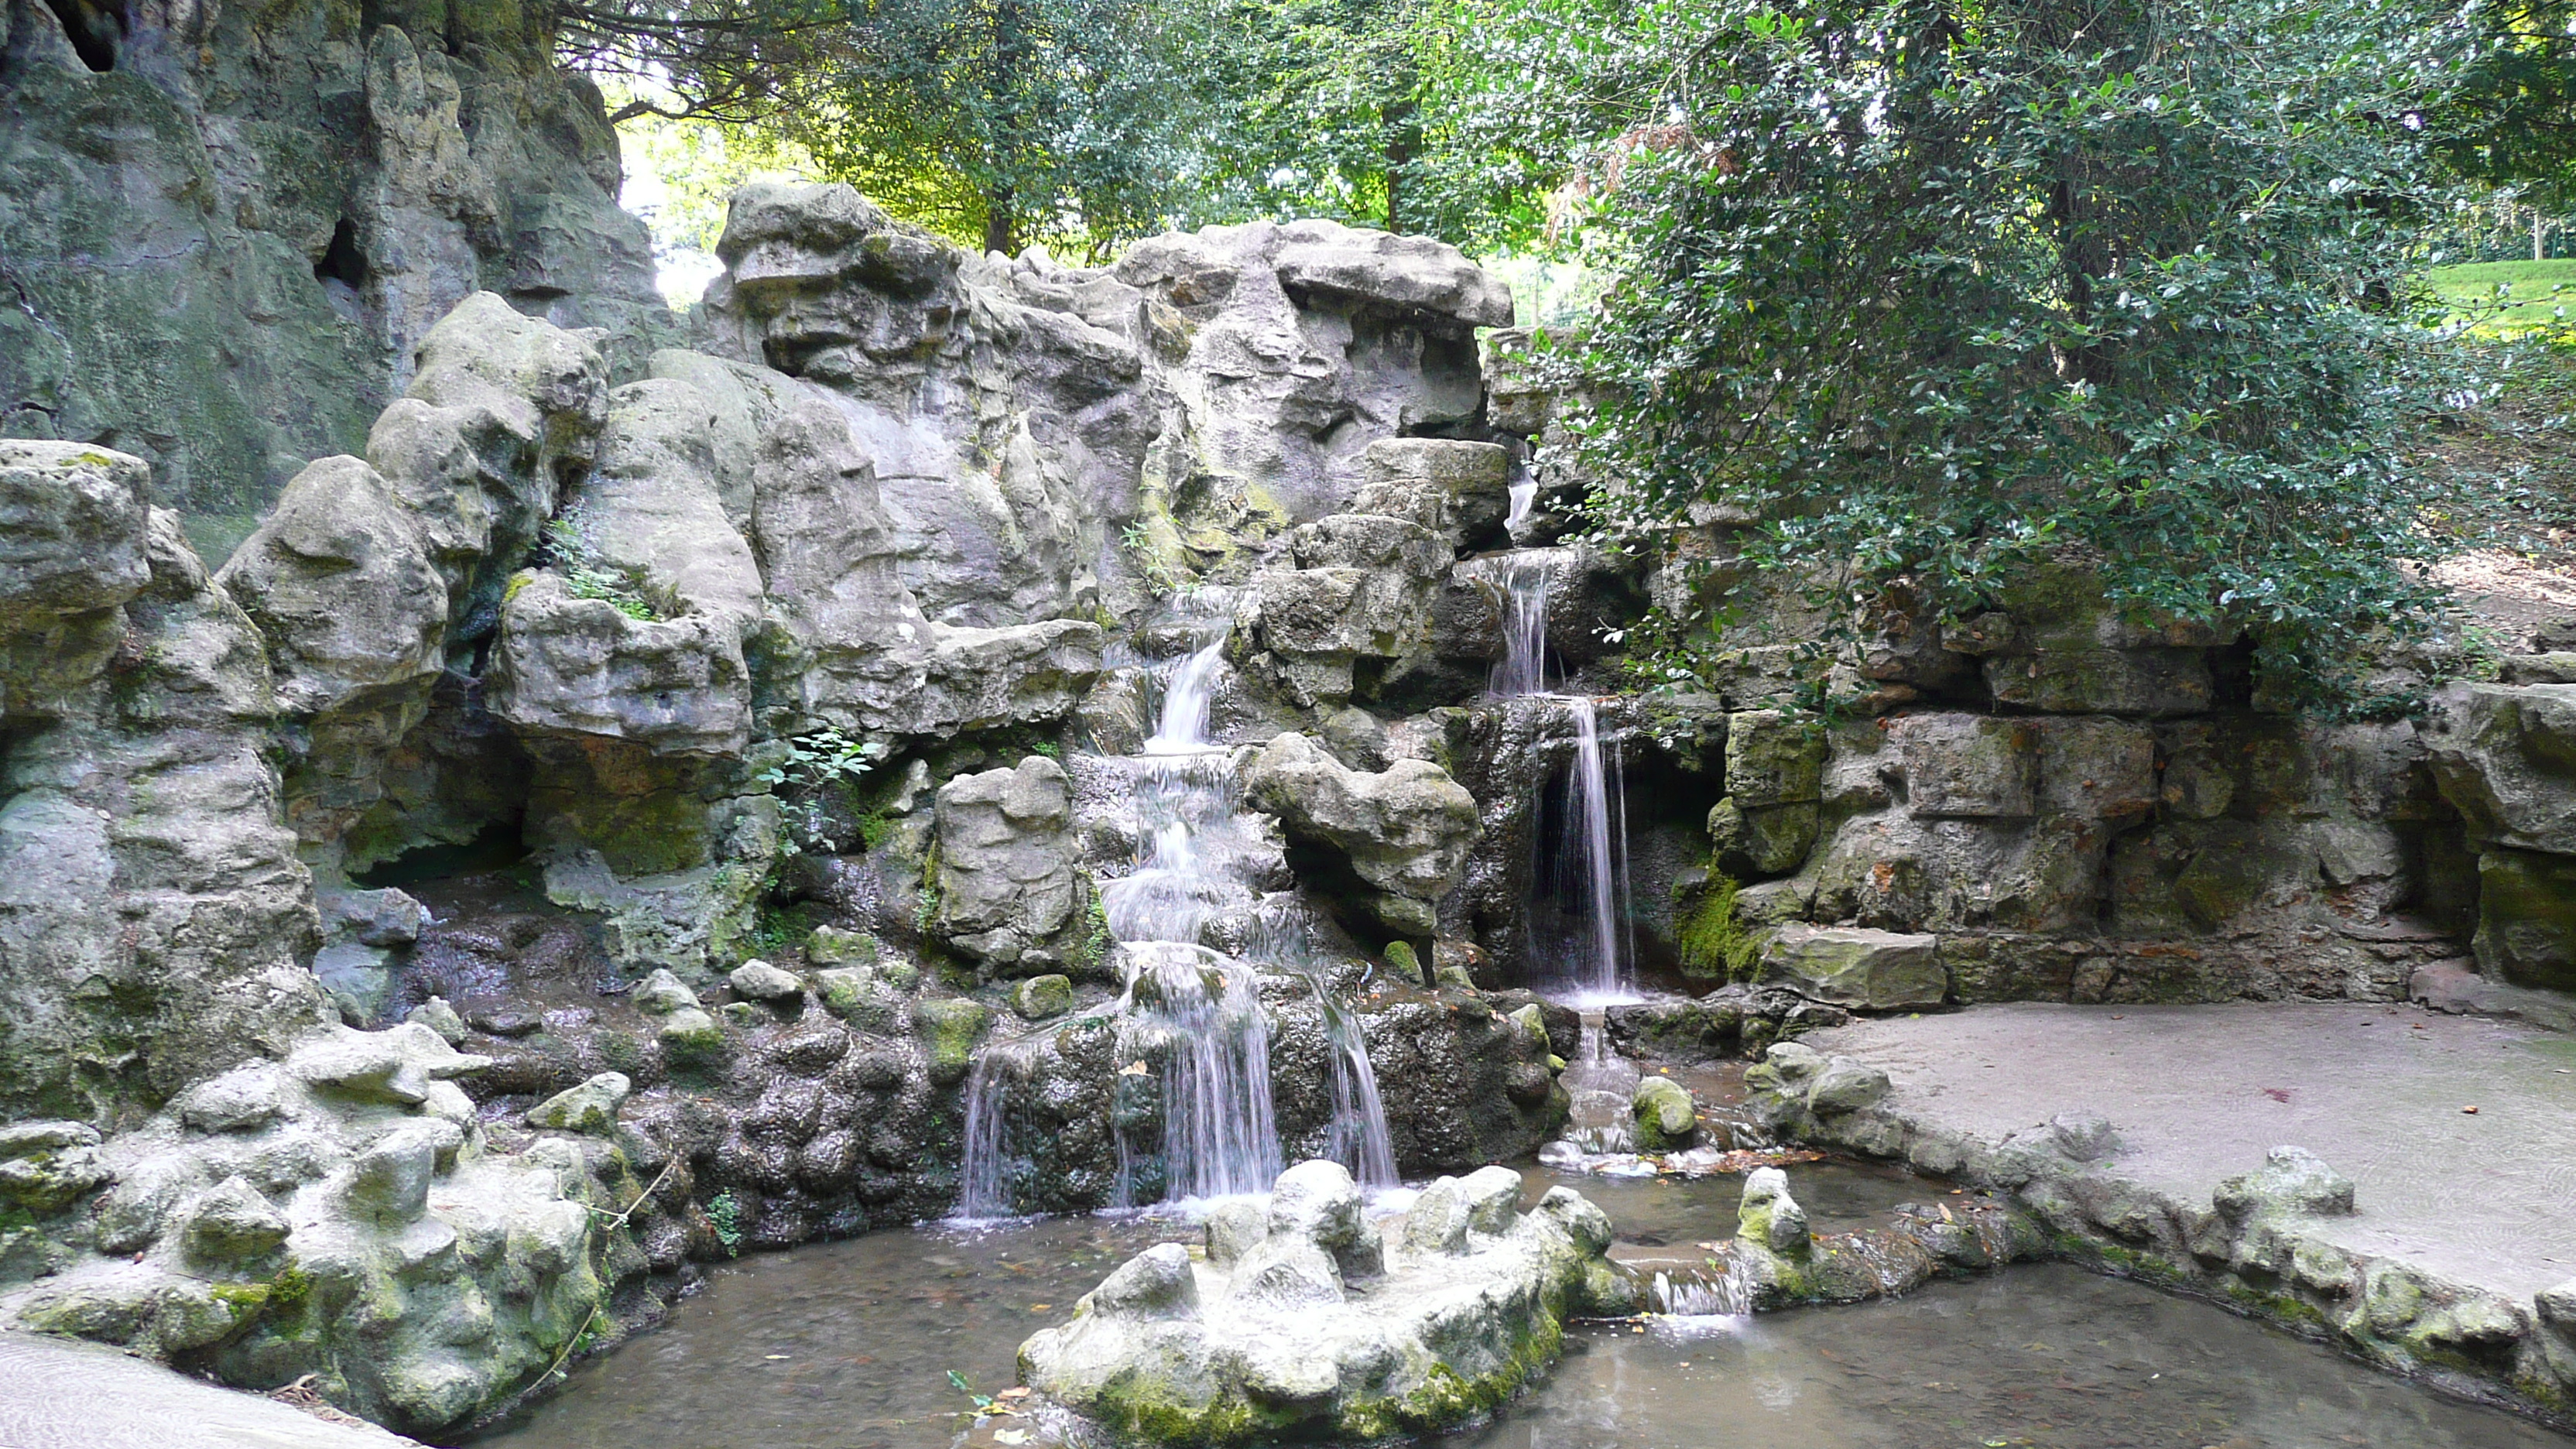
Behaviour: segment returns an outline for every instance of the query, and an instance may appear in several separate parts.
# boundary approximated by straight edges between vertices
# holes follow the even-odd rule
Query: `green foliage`
[[[945,1376],[952,1387],[969,1398],[978,1412],[990,1411],[995,1401],[992,1397],[978,1393],[973,1389],[970,1381],[961,1372],[951,1369]]]
[[[1174,218],[1191,169],[1196,87],[1187,67],[1195,10],[1143,0],[849,0],[842,22],[823,34],[816,63],[792,80],[792,103],[765,122],[773,136],[802,148],[828,176],[849,182],[889,211],[984,250],[1014,253],[1031,240],[1102,256],[1119,242],[1163,229]]]
[[[1677,948],[1683,973],[1696,979],[1750,980],[1767,933],[1748,929],[1735,917],[1739,883],[1716,867],[1713,859],[1696,905],[1678,924]]]
[[[682,610],[675,594],[656,585],[642,567],[613,565],[601,560],[589,534],[586,521],[575,511],[545,523],[540,547],[547,560],[562,568],[568,591],[576,598],[608,602],[629,619],[648,622],[676,617]],[[515,578],[510,592],[514,595],[518,587]]]
[[[763,957],[773,957],[800,949],[812,932],[816,923],[811,918],[810,908],[802,903],[783,905],[764,899],[757,907],[755,923],[750,935],[753,952]]]
[[[705,1206],[705,1213],[719,1242],[729,1257],[737,1256],[743,1237],[740,1220],[740,1204],[730,1190],[726,1189],[715,1195]]]
[[[855,739],[828,723],[782,742],[786,753],[755,777],[778,796],[788,829],[782,836],[782,849],[791,855],[809,849],[828,854],[837,853],[845,843],[833,836],[830,804],[834,798],[853,806],[857,785],[891,752],[891,746],[881,739]],[[859,825],[864,838],[865,821]]]
[[[1317,216],[1395,231],[1424,230],[1427,219],[1409,205],[1408,184],[1423,142],[1421,49],[1432,0],[1238,0],[1222,7],[1205,48],[1212,92],[1221,98],[1223,146],[1211,148],[1206,186],[1212,206],[1246,215]]]
[[[1612,37],[1528,88],[1603,123],[1625,111],[1627,124],[1571,186],[1597,264],[1615,276],[1587,345],[1566,360],[1593,405],[1576,423],[1607,526],[1636,543],[1673,539],[1695,505],[1720,504],[1761,521],[1706,591],[1666,619],[1679,654],[1711,650],[1729,591],[1765,571],[1794,580],[1850,632],[1890,603],[1949,619],[1993,606],[2038,566],[2071,553],[2095,561],[2114,606],[2135,619],[2213,619],[2251,629],[2271,693],[2325,705],[2349,693],[2364,638],[2423,629],[2438,600],[2414,569],[2439,550],[2437,490],[2405,469],[2403,433],[2472,385],[2446,334],[2427,328],[2414,236],[2443,203],[2411,116],[2443,85],[2443,28],[2416,9],[2365,2],[2323,11],[2287,0],[2154,0],[2106,11],[2067,0],[2026,0],[1964,12],[1927,0],[1832,0],[1781,13],[1749,0],[1645,20],[1604,0],[1528,0],[1567,31]],[[1599,63],[1622,44],[1661,56],[1653,88],[1618,92]]]
[[[2512,186],[2548,207],[2563,210],[2576,203],[2576,4],[2568,0],[2488,0],[2463,8],[2467,34],[2461,74],[2429,116],[2443,158],[2464,176]]]

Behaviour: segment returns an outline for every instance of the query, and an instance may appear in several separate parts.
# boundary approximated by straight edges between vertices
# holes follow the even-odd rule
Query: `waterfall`
[[[1312,944],[1318,934],[1300,906],[1279,907],[1266,903],[1257,920],[1257,940],[1247,955],[1282,966],[1305,977],[1316,1001],[1332,1056],[1330,1062],[1333,1109],[1324,1155],[1342,1163],[1364,1189],[1392,1187],[1400,1184],[1377,1080],[1358,1019],[1330,987]]]
[[[1564,885],[1580,888],[1586,905],[1584,957],[1570,974],[1578,988],[1589,994],[1613,996],[1628,988],[1631,949],[1623,771],[1615,746],[1605,751],[1599,732],[1595,700],[1585,696],[1566,697],[1575,727],[1576,755],[1569,782],[1566,838],[1553,858]]]
[[[1250,969],[1193,944],[1153,940],[1130,952],[1126,1008],[1120,1019],[1119,1058],[1127,1071],[1160,1054],[1163,1196],[1170,1198],[1200,1198],[1267,1192],[1283,1166],[1271,1100],[1268,1027]],[[1118,1204],[1129,1207],[1137,1201],[1133,1152],[1122,1136]]]
[[[1118,1118],[1161,1116],[1160,1142],[1136,1142],[1119,1126],[1116,1203],[1267,1192],[1283,1165],[1269,1074],[1270,1023],[1262,1008],[1257,961],[1302,975],[1314,991],[1329,1044],[1333,1115],[1328,1147],[1367,1186],[1393,1186],[1397,1180],[1377,1083],[1356,1018],[1329,990],[1308,923],[1294,911],[1260,910],[1245,959],[1232,959],[1201,945],[1201,934],[1220,913],[1253,906],[1247,863],[1263,845],[1236,798],[1235,759],[1210,741],[1211,706],[1231,628],[1233,598],[1206,588],[1176,596],[1190,652],[1142,668],[1161,677],[1163,691],[1155,729],[1139,754],[1116,759],[1129,778],[1138,846],[1131,871],[1101,888],[1103,911],[1128,973],[1117,1006]],[[1009,1212],[1007,1096],[1028,1069],[1004,1064],[1011,1048],[997,1045],[980,1056],[968,1090],[964,1214]]]
[[[967,1128],[958,1218],[987,1219],[1013,1215],[1015,1206],[1006,1178],[1004,1139],[1011,1091],[1026,1079],[1030,1057],[1026,1050],[1013,1050],[1017,1042],[985,1050],[975,1058],[967,1090],[965,1109]]]
[[[1519,549],[1503,555],[1479,574],[1501,594],[1505,654],[1488,679],[1491,693],[1506,700],[1528,700],[1568,711],[1576,751],[1568,780],[1565,823],[1555,839],[1537,841],[1538,868],[1546,873],[1557,901],[1578,900],[1585,906],[1580,941],[1563,942],[1572,960],[1551,963],[1556,975],[1582,997],[1611,998],[1631,991],[1633,949],[1622,760],[1616,742],[1603,740],[1593,697],[1547,692],[1548,595],[1551,578],[1571,557],[1564,549]]]
[[[1546,634],[1548,623],[1548,587],[1556,556],[1551,550],[1517,550],[1503,558],[1499,588],[1502,595],[1505,656],[1490,673],[1488,691],[1505,699],[1540,695],[1546,688]]]

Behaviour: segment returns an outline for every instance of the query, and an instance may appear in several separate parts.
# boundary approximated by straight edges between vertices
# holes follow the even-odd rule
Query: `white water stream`
[[[1139,754],[1121,758],[1131,784],[1140,855],[1130,873],[1102,887],[1103,910],[1127,966],[1123,995],[1115,1005],[1122,1083],[1159,1059],[1160,1141],[1147,1143],[1119,1134],[1118,1204],[1267,1192],[1283,1165],[1269,1067],[1271,1023],[1262,1006],[1257,963],[1304,976],[1318,1004],[1329,1044],[1333,1111],[1326,1147],[1366,1187],[1398,1183],[1383,1108],[1357,1020],[1329,991],[1309,924],[1295,908],[1261,900],[1247,877],[1261,840],[1236,798],[1234,753],[1210,742],[1211,706],[1231,625],[1233,599],[1205,589],[1174,599],[1191,631],[1191,653],[1146,669],[1165,674],[1156,729]],[[1012,1087],[1027,1080],[1030,1046],[1004,1042],[981,1053],[969,1090],[962,1216],[996,1216],[1015,1210],[1005,1183]],[[1238,960],[1202,945],[1203,930],[1219,913],[1256,904],[1253,937]]]
[[[1536,843],[1535,871],[1549,883],[1552,899],[1581,906],[1567,913],[1580,923],[1570,939],[1548,943],[1560,958],[1542,963],[1559,987],[1579,1003],[1635,1000],[1623,770],[1618,744],[1602,739],[1595,700],[1590,696],[1549,692],[1548,641],[1550,583],[1557,570],[1571,566],[1574,556],[1565,549],[1518,549],[1491,562],[1483,574],[1501,596],[1505,653],[1488,680],[1492,695],[1566,713],[1575,744],[1561,827]],[[1514,509],[1526,509],[1527,501],[1515,489]]]

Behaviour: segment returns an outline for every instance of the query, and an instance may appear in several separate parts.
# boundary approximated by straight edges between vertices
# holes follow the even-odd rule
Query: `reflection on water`
[[[2453,1403],[2216,1308],[2055,1265],[1933,1286],[1898,1301],[1734,1319],[1674,1319],[1577,1329],[1547,1383],[1488,1425],[1426,1441],[1440,1449],[1945,1449],[1995,1445],[2138,1449],[2566,1449],[2572,1441],[2501,1413]],[[1118,1262],[1156,1241],[1196,1241],[1199,1229],[1182,1217],[1129,1215],[889,1232],[752,1259],[717,1269],[707,1290],[676,1306],[669,1324],[576,1371],[570,1386],[486,1444],[531,1449],[944,1449],[964,1423],[951,1369],[986,1394],[1012,1382],[1018,1341],[1057,1321]],[[1730,1235],[1739,1179],[1689,1181],[1568,1178],[1618,1224],[1626,1259],[1690,1254],[1692,1242]],[[1887,1170],[1823,1163],[1789,1168],[1793,1191],[1826,1231],[1878,1220],[1890,1204],[1944,1190]],[[1531,1201],[1556,1178],[1526,1168]]]
[[[1613,1327],[1573,1335],[1547,1386],[1486,1427],[1427,1441],[1441,1449],[1947,1449],[1951,1446],[2049,1446],[2053,1449],[2341,1449],[2564,1449],[2569,1440],[2499,1412],[2453,1403],[2221,1310],[2060,1265],[2040,1265],[1981,1279],[1937,1284],[1905,1299],[1728,1321],[1720,1332],[1693,1332],[1691,1320],[1669,1320],[1644,1334]]]

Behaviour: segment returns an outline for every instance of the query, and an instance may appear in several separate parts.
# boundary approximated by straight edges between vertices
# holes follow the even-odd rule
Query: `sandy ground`
[[[266,1398],[221,1388],[103,1347],[13,1332],[0,1334],[0,1446],[11,1449],[252,1449],[415,1449],[415,1442],[372,1427],[335,1424]]]
[[[2270,1147],[2292,1143],[2317,1153],[2356,1182],[2358,1215],[2319,1224],[2329,1239],[2355,1251],[2403,1258],[2443,1277],[2521,1298],[2576,1278],[2576,1038],[2486,1019],[2435,1015],[2410,1006],[2258,1004],[2164,1007],[2009,1004],[1929,1016],[1863,1021],[1807,1039],[1820,1050],[1852,1054],[1889,1071],[1896,1109],[1991,1139],[2066,1111],[2096,1111],[2116,1125],[2122,1150],[2104,1165],[2139,1184],[2204,1201],[2220,1179],[2257,1167]]]

